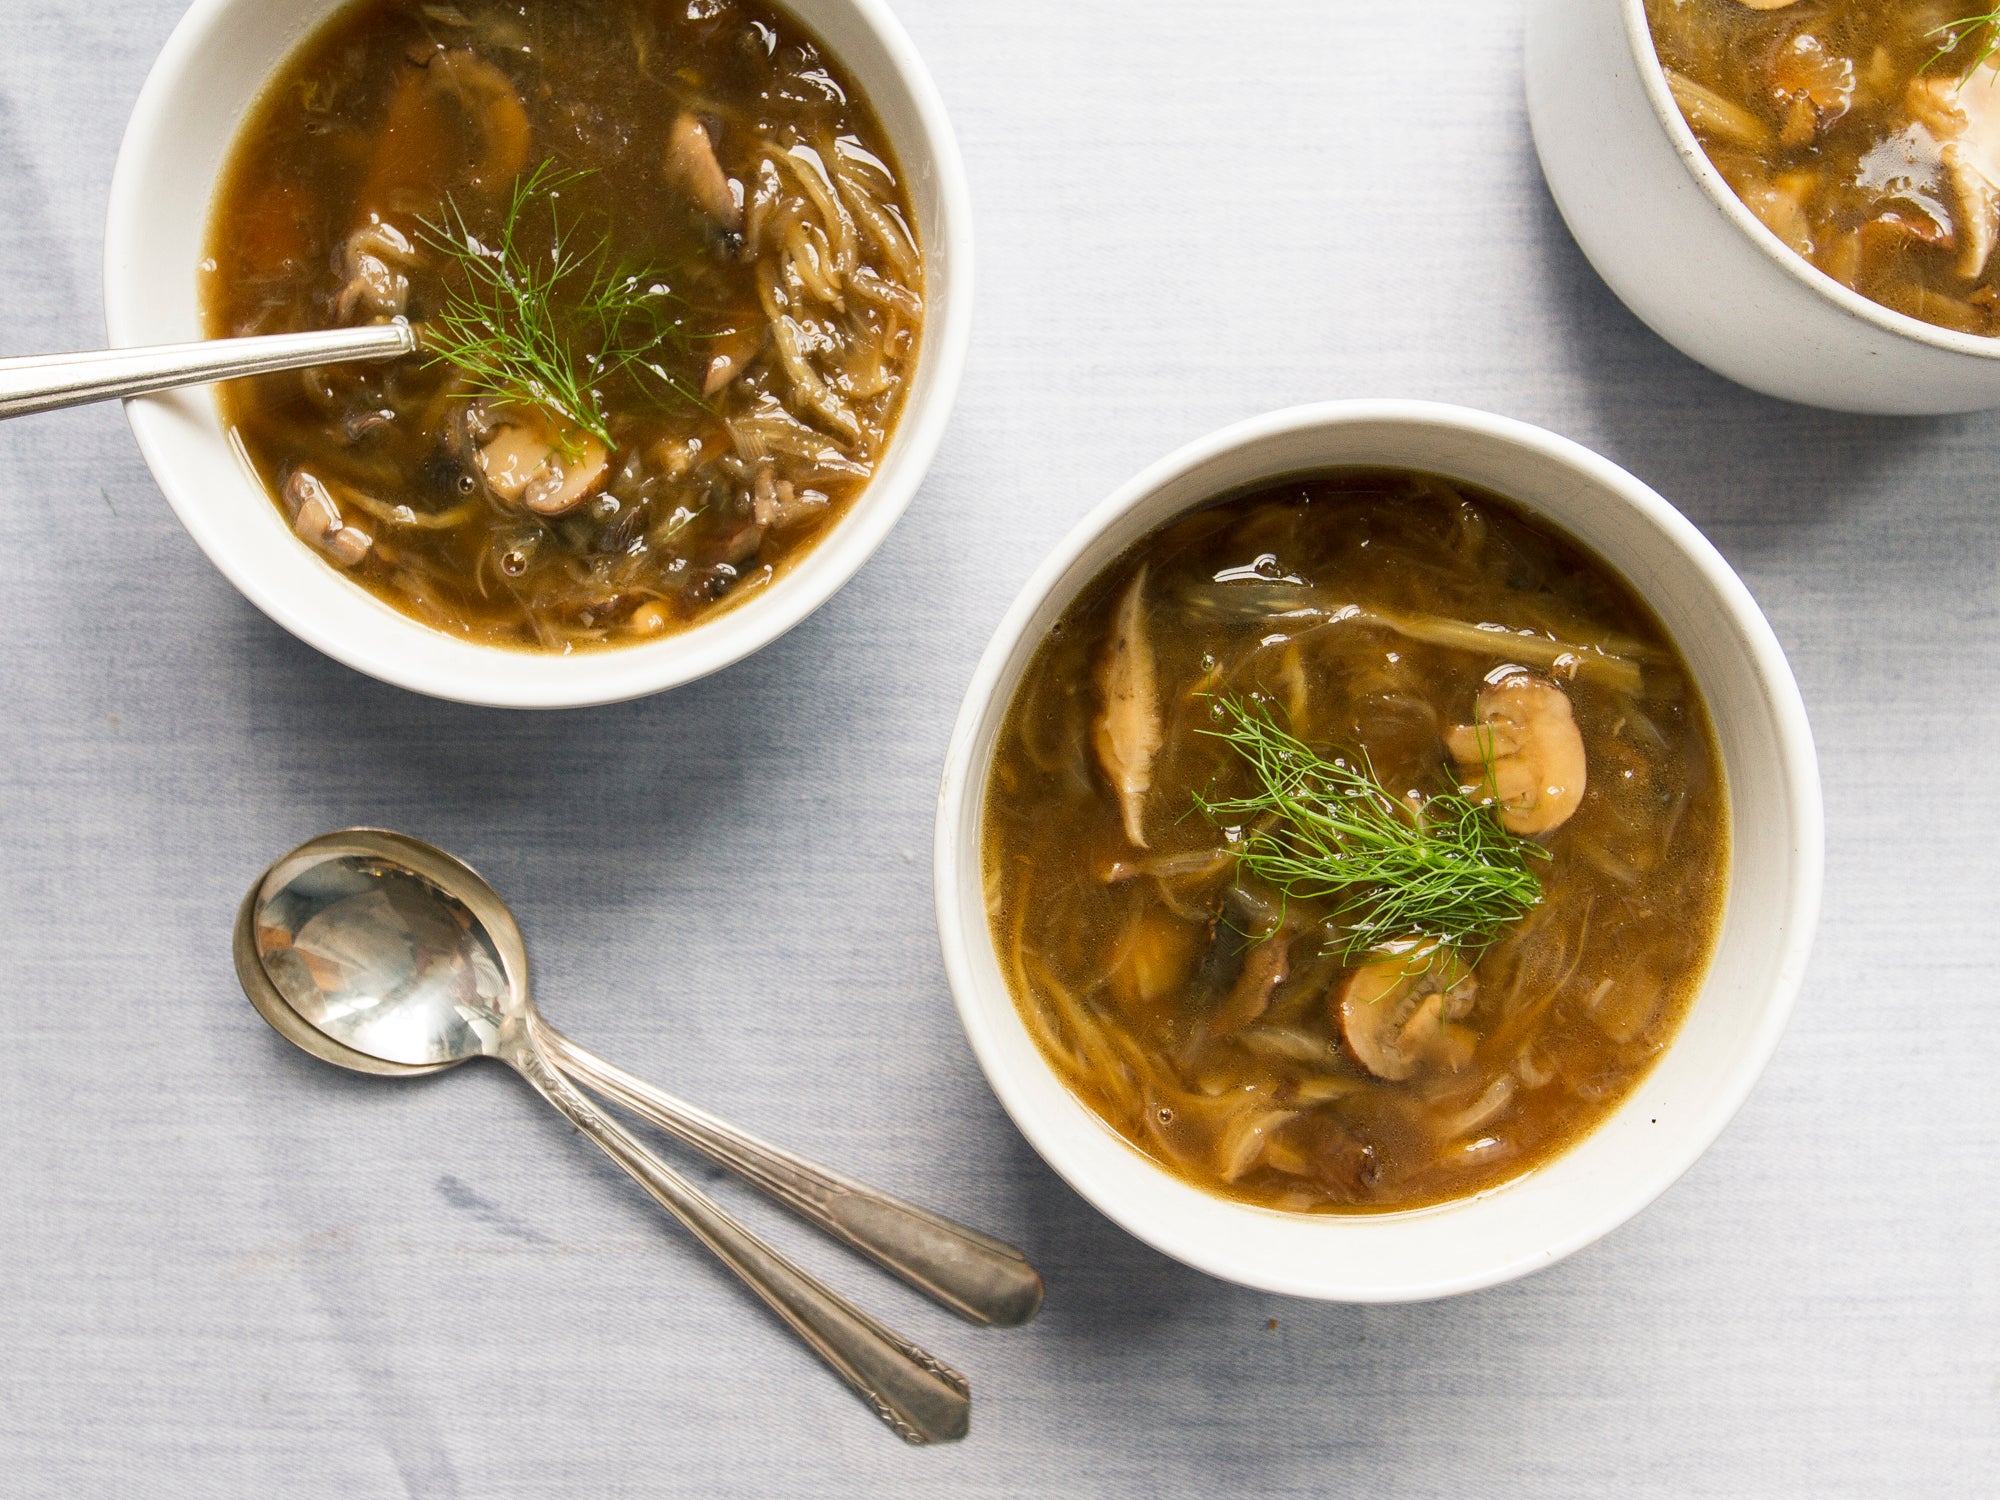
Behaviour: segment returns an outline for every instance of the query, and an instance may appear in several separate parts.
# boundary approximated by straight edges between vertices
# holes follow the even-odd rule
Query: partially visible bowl
[[[946,970],[969,1041],[1005,1109],[1048,1163],[1108,1216],[1157,1249],[1216,1276],[1282,1294],[1355,1302],[1419,1301],[1488,1286],[1550,1264],[1620,1225],[1673,1183],[1717,1137],[1763,1070],[1789,1015],[1809,954],[1822,887],[1823,821],[1817,765],[1802,701],[1780,647],[1745,586],[1698,530],[1665,500],[1614,464],[1565,439],[1518,422],[1450,406],[1398,401],[1312,405],[1250,421],[1205,438],[1149,469],[1094,510],[1034,573],[979,662],[947,754],[936,829],[935,893]],[[1003,977],[987,919],[982,864],[982,819],[993,749],[1017,684],[1049,628],[1100,570],[1167,521],[1247,485],[1339,465],[1416,468],[1505,494],[1580,540],[1618,569],[1661,616],[1706,696],[1720,743],[1734,831],[1727,902],[1711,967],[1676,1039],[1651,1073],[1601,1125],[1560,1156],[1494,1191],[1435,1207],[1380,1215],[1288,1214],[1206,1194],[1146,1158],[1074,1096],[1034,1043]]]
[[[927,326],[901,417],[873,482],[823,539],[760,593],[674,637],[559,657],[474,645],[428,629],[337,573],[296,539],[225,431],[212,393],[200,389],[128,402],[133,432],[161,488],[195,541],[240,591],[279,624],[325,653],[373,677],[434,696],[497,706],[554,708],[611,702],[657,692],[715,672],[773,641],[824,603],[860,569],[907,508],[937,451],[960,384],[972,326],[972,244],[968,184],[952,128],[922,59],[883,0],[786,0],[786,7],[817,33],[867,93],[898,157],[926,253]],[[343,0],[197,0],[173,33],[141,92],[116,165],[106,237],[105,291],[110,342],[115,346],[192,341],[204,336],[197,277],[218,177],[241,121],[289,53],[343,6]]]
[[[1931,414],[2000,407],[2000,340],[1945,329],[1884,307],[1832,279],[1783,243],[1740,200],[1710,161],[1674,102],[1653,43],[1643,0],[1535,0],[1528,15],[1525,52],[1528,110],[1538,153],[1552,194],[1570,230],[1598,273],[1635,314],[1681,351],[1732,380],[1771,396],[1834,409],[1883,414]]]

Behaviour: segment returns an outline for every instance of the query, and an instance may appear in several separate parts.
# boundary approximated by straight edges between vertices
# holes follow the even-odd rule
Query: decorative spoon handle
[[[349,361],[381,361],[413,353],[419,345],[413,326],[397,322],[361,327],[97,352],[36,356],[0,360],[0,419],[223,380]]]
[[[917,1444],[958,1440],[968,1432],[971,1400],[964,1377],[864,1313],[758,1238],[578,1093],[541,1050],[541,1028],[531,1021],[503,1045],[502,1057],[740,1277],[838,1373],[851,1384],[906,1442]]]
[[[543,1022],[538,1033],[552,1060],[575,1080],[718,1162],[811,1222],[871,1258],[919,1290],[975,1323],[1016,1327],[1032,1318],[1044,1296],[1042,1279],[1019,1251],[1000,1241],[815,1164],[761,1140],[603,1061]]]

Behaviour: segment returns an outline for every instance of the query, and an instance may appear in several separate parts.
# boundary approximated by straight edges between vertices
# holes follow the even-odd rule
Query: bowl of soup
[[[1529,13],[1525,53],[1529,114],[1545,177],[1563,217],[1593,266],[1634,313],[1682,351],[1731,379],[1770,395],[1825,407],[1871,413],[1938,413],[2000,406],[2000,107],[1991,29],[1959,20],[1979,8],[1932,0],[1886,5],[1847,0],[1538,0]]]
[[[975,673],[947,755],[936,833],[936,898],[947,974],[969,1040],[1004,1108],[1052,1167],[1105,1214],[1154,1247],[1215,1275],[1279,1293],[1351,1301],[1418,1300],[1484,1287],[1549,1264],[1618,1226],[1668,1187],[1716,1138],[1770,1057],[1799,987],[1818,911],[1823,831],[1816,758],[1799,694],[1780,647],[1744,585],[1693,525],[1640,481],[1576,444],[1522,423],[1428,402],[1358,402],[1299,408],[1225,429],[1152,467],[1096,509],[1037,571],[1006,616]]]
[[[486,0],[199,0],[175,31],[140,95],[115,174],[107,235],[106,298],[112,343],[134,345],[409,320],[421,351],[392,363],[334,366],[138,400],[127,408],[142,451],[174,509],[207,555],[261,610],[322,651],[378,678],[442,697],[507,706],[570,706],[629,698],[695,679],[760,648],[812,612],[859,570],[909,504],[940,442],[963,368],[970,321],[970,228],[964,172],[936,91],[906,35],[880,0],[553,0],[528,8]]]

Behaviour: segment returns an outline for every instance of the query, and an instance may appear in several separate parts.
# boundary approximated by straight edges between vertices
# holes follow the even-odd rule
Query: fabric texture
[[[1983,750],[2000,739],[1999,419],[1863,420],[1758,399],[1681,358],[1625,313],[1574,248],[1540,180],[1523,112],[1517,4],[898,0],[961,130],[979,217],[979,330],[961,407],[931,480],[876,560],[818,616],[752,660],[680,693],[596,712],[516,715],[437,704],[359,677],[296,642],[242,601],[175,524],[114,407],[0,425],[0,1004],[0,1491],[10,1495],[681,1496],[1975,1496],[2000,1472],[2000,1106],[1993,1086],[1999,814]],[[937,954],[929,886],[931,810],[948,730],[977,653],[1035,562],[1108,490],[1169,449],[1231,420],[1309,399],[1372,395],[1444,398],[1540,422],[1611,455],[1683,507],[1744,575],[1792,657],[1820,740],[1830,831],[1825,924],[1795,1023],[1750,1105],[1683,1183],[1609,1240],[1521,1283],[1436,1305],[1374,1309],[1294,1303],[1215,1282],[1141,1247],[1079,1199],[1024,1145],[987,1090],[954,1019]],[[506,1072],[483,1064],[411,1085],[339,1075],[273,1037],[237,993],[227,942],[235,903],[264,862],[313,832],[362,821],[405,828],[470,858],[518,907],[551,1018],[604,1056],[783,1143],[1019,1242],[1049,1278],[1047,1311],[1025,1331],[972,1331],[738,1188],[716,1190],[811,1267],[971,1375],[979,1402],[968,1442],[906,1451],[738,1286]],[[0,354],[99,345],[101,219],[122,123],[179,0],[5,0],[0,35]]]

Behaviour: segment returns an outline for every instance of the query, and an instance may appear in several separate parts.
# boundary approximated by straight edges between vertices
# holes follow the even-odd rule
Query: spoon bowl
[[[254,1001],[264,988],[316,1037],[371,1065],[431,1071],[478,1056],[501,1057],[507,1025],[525,1026],[532,1012],[525,941],[511,912],[490,885],[465,863],[419,840],[384,830],[357,829],[316,837],[273,865],[253,889],[239,923],[239,973],[247,955],[256,985],[245,979]],[[298,1040],[290,1026],[273,1022],[281,1032]]]
[[[345,1046],[305,1020],[286,1000],[267,974],[256,942],[256,915],[263,876],[239,904],[233,931],[232,954],[239,981],[253,1007],[274,1031],[301,1050],[322,1061],[361,1074],[398,1078],[427,1076],[458,1065],[454,1062],[414,1065],[383,1060]]]

